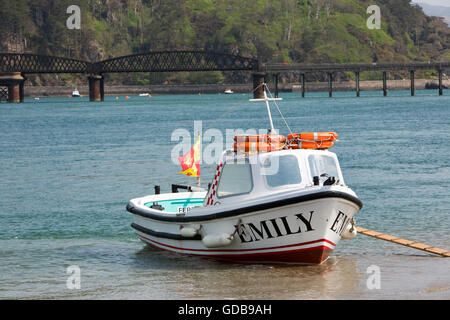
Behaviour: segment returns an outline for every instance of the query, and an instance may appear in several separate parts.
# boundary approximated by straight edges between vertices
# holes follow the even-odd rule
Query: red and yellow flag
[[[200,133],[197,141],[194,145],[189,152],[182,156],[178,157],[178,159],[181,165],[183,171],[179,172],[181,173],[192,177],[199,177],[200,175]]]

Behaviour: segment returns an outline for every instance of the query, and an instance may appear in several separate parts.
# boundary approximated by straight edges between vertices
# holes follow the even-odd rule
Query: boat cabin
[[[280,151],[237,156],[234,152],[228,151],[224,153],[223,162],[218,166],[214,180],[204,201],[205,206],[225,203],[229,201],[238,201],[244,198],[263,197],[271,194],[284,193],[289,190],[297,190],[316,186],[316,187],[339,184],[344,186],[344,181],[337,157],[334,153],[324,150],[299,149],[295,150],[289,149]]]
[[[184,215],[193,208],[205,208],[218,205],[257,202],[263,200],[275,200],[281,196],[288,196],[297,193],[333,185],[345,185],[336,154],[327,150],[333,146],[338,136],[333,132],[314,132],[312,133],[293,133],[288,135],[287,139],[281,135],[250,135],[236,136],[233,149],[224,151],[212,181],[209,185],[207,191],[188,192],[178,193],[174,191],[168,194],[158,194],[141,198],[143,205],[158,212],[173,213],[180,215]]]
[[[186,215],[192,208],[212,206],[242,201],[249,201],[273,197],[291,192],[297,192],[303,189],[333,185],[344,185],[344,181],[336,154],[326,150],[299,149],[295,150],[288,149],[274,152],[238,155],[231,150],[225,151],[221,163],[217,168],[212,184],[207,192],[201,191],[161,194],[151,196],[143,203],[146,207],[166,213],[175,213],[179,215]]]

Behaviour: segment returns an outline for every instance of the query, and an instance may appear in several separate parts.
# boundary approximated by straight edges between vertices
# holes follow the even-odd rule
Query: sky
[[[443,6],[447,6],[450,7],[450,0],[412,0],[413,3],[422,2],[420,3],[425,3],[431,5]]]

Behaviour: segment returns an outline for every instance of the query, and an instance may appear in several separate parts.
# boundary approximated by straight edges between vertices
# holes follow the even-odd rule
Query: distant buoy
[[[151,94],[148,94],[148,97],[151,98],[152,97]]]
[[[127,96],[124,97],[127,99],[129,99],[129,97]]]

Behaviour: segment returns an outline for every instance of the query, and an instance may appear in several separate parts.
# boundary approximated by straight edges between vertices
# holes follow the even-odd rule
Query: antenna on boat
[[[273,101],[282,100],[282,98],[269,98],[266,91],[267,85],[266,83],[263,84],[264,90],[263,89],[264,94],[264,98],[252,99],[248,100],[253,102],[257,101],[257,102],[261,101],[265,101],[267,109],[267,111],[270,123],[271,129],[270,128],[270,133],[275,132],[275,130],[272,119],[269,103],[269,101]]]

